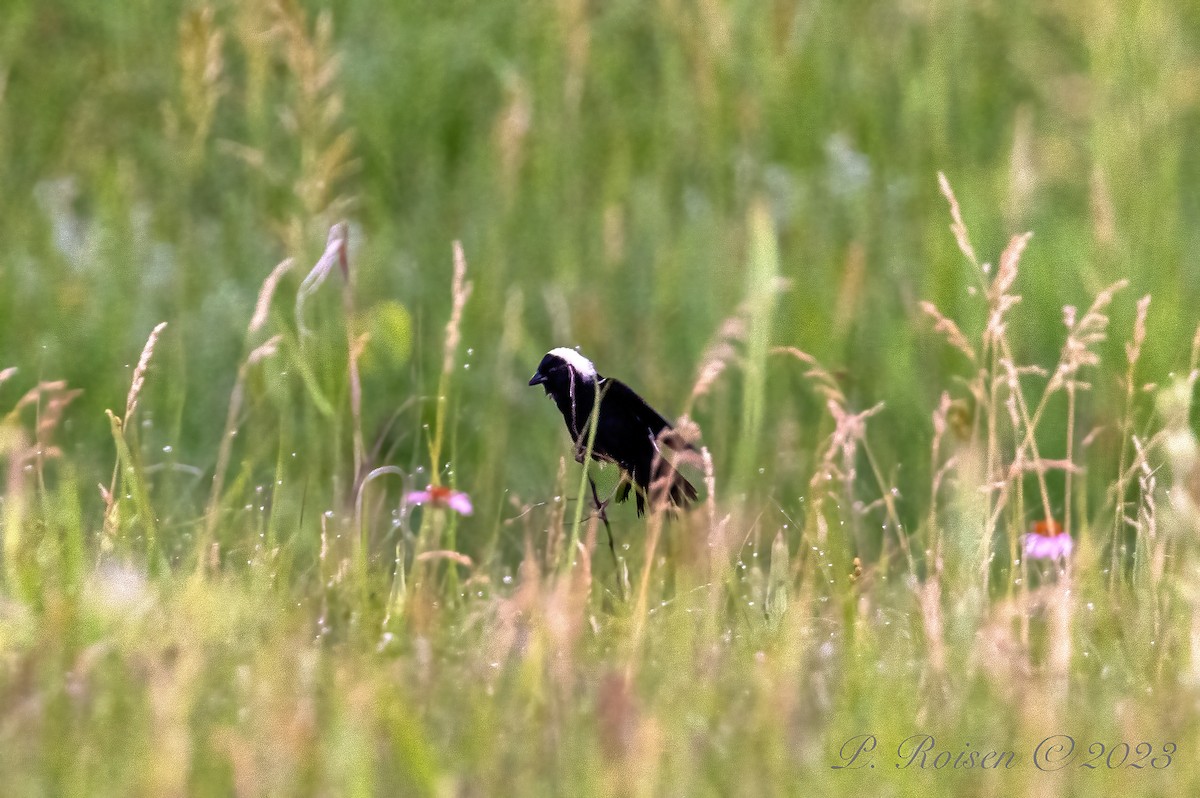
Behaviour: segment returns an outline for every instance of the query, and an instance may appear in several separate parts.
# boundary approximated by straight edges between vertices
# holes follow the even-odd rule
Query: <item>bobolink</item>
[[[643,514],[647,496],[656,503],[664,498],[672,506],[682,507],[697,497],[696,488],[660,453],[663,446],[676,451],[696,451],[674,431],[674,427],[629,387],[616,379],[599,375],[591,361],[573,349],[562,347],[547,352],[530,381],[529,386],[541,385],[558,406],[574,443],[577,461],[582,462],[588,443],[588,426],[598,391],[601,398],[592,456],[596,461],[617,463],[622,472],[622,481],[616,493],[618,503],[627,500],[631,485],[635,490],[638,516]]]

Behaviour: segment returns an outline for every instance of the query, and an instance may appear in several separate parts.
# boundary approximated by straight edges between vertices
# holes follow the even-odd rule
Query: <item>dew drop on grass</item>
[[[174,448],[170,445],[165,445],[161,448],[163,452],[168,454],[172,452]]]
[[[513,577],[510,575],[505,575],[502,580],[503,584],[507,585],[511,585],[513,581]]]
[[[761,467],[757,470],[759,475],[764,475],[765,473],[765,468]]]

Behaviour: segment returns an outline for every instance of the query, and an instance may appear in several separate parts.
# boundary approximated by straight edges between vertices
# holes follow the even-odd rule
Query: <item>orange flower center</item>
[[[1063,528],[1057,521],[1050,519],[1046,520],[1037,521],[1032,524],[1032,532],[1043,537],[1053,537],[1063,534]]]
[[[437,503],[443,503],[449,500],[453,492],[450,488],[443,486],[431,486],[427,489],[430,495],[431,501]]]

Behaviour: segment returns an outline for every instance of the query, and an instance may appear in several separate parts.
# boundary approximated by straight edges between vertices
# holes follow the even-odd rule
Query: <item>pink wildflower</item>
[[[1066,560],[1073,551],[1073,541],[1069,534],[1065,534],[1060,524],[1053,520],[1044,520],[1032,523],[1030,532],[1023,536],[1023,547],[1026,557],[1030,559]]]
[[[447,507],[461,515],[468,516],[473,513],[473,506],[469,497],[465,492],[455,491],[447,487],[430,485],[424,491],[413,491],[408,493],[405,498],[406,503],[420,505],[427,504],[434,507]]]

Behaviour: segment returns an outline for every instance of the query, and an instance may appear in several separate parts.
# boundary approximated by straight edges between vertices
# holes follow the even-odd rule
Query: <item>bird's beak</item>
[[[528,383],[529,386],[534,386],[545,383],[548,379],[540,372],[536,372],[533,376]]]

